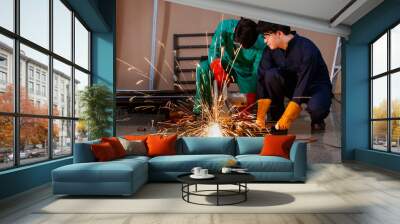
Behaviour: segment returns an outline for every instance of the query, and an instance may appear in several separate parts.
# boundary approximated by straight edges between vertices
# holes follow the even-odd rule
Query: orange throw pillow
[[[117,137],[103,137],[101,140],[101,142],[109,142],[112,147],[114,151],[117,158],[125,157],[126,155],[126,151],[122,145]]]
[[[117,158],[111,144],[107,142],[103,142],[98,144],[93,144],[91,145],[91,149],[96,159],[96,160],[101,162],[103,161],[107,161],[112,160]]]
[[[148,136],[146,135],[128,135],[124,136],[125,139],[131,141],[139,140],[143,141],[147,141],[146,140]]]
[[[278,156],[283,157],[289,159],[290,157],[290,149],[296,137],[295,135],[265,135],[264,140],[263,147],[260,153],[260,155],[265,156]]]
[[[177,136],[176,134],[174,135],[169,135],[171,136],[163,135],[150,135],[148,136],[146,141],[148,149],[148,156],[155,157],[153,156],[170,155],[175,155],[176,153],[176,144]]]

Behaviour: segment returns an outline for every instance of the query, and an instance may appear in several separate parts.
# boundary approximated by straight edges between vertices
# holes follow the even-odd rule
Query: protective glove
[[[230,83],[230,79],[228,78],[228,74],[224,69],[221,62],[221,59],[217,58],[218,59],[214,59],[211,64],[210,67],[214,75],[214,78],[217,82],[218,88],[221,90],[225,82],[228,85]]]
[[[271,99],[259,99],[257,102],[258,106],[257,111],[257,117],[256,122],[257,126],[263,129],[265,128],[265,121],[266,113],[267,113],[272,101]]]
[[[302,109],[300,105],[293,101],[290,101],[283,114],[277,123],[276,122],[275,128],[278,130],[285,130],[289,129],[292,123],[299,115]]]

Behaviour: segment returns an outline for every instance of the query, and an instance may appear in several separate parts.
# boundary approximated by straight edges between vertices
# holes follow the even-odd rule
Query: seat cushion
[[[249,172],[292,172],[293,170],[293,165],[292,161],[289,160],[282,157],[272,156],[249,155],[239,155],[235,157],[238,161],[241,168],[247,168]]]
[[[208,169],[212,172],[218,171],[226,164],[229,159],[236,159],[230,155],[213,154],[211,155],[185,155],[163,156],[155,157],[149,160],[149,170],[152,172],[158,171],[169,172],[190,172],[193,167],[202,167]]]
[[[53,181],[64,182],[130,182],[134,173],[141,172],[148,169],[144,168],[147,166],[146,162],[136,159],[126,160],[128,159],[123,159],[114,161],[102,162],[80,163],[72,164],[57,168],[52,172],[53,176]],[[143,175],[147,176],[147,173],[143,173]]]
[[[115,160],[113,161],[125,161],[138,160],[146,162],[151,158],[147,156],[131,155],[130,156],[126,156],[126,157]]]

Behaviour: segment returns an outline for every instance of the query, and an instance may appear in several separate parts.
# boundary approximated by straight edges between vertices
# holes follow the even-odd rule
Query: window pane
[[[391,151],[393,152],[400,153],[400,120],[393,120],[395,121],[391,121]]]
[[[14,112],[14,88],[13,57],[13,40],[2,35],[0,35],[0,112]]]
[[[20,120],[20,160],[21,164],[25,164],[37,162],[43,160],[49,159],[48,152],[48,119],[39,118],[21,117]]]
[[[0,166],[0,170],[3,169],[7,168],[12,167],[14,163],[13,144],[13,118],[9,116],[0,116]]]
[[[391,30],[391,69],[394,69],[400,67],[400,24]]]
[[[75,117],[79,117],[81,113],[80,100],[80,96],[81,92],[85,89],[85,87],[89,86],[89,75],[80,71],[81,70],[75,69]]]
[[[70,120],[53,120],[53,157],[58,157],[72,154],[72,121]]]
[[[14,11],[13,0],[1,0],[0,3],[0,26],[7,29],[11,31],[14,31],[14,22],[13,24]]]
[[[89,33],[86,29],[80,22],[76,17],[75,19],[75,63],[86,69],[89,69]]]
[[[372,48],[373,48],[372,56],[373,76],[380,74],[387,71],[387,34],[385,34],[374,43],[373,44]]]
[[[34,0],[36,1],[28,0],[20,0],[20,31],[22,36],[31,41],[43,47],[48,48],[49,42],[49,0]]]
[[[372,133],[373,145],[373,149],[385,151],[387,151],[387,121],[373,121],[372,124]]]
[[[385,76],[380,78],[372,80],[373,84],[372,89],[373,113],[372,118],[387,118],[387,77]]]
[[[399,89],[400,83],[400,72],[396,73],[391,75],[391,116],[393,117],[400,118],[400,93]]]
[[[75,121],[75,143],[79,142],[83,142],[88,141],[88,131],[86,123],[82,120],[78,120],[80,121]]]
[[[72,117],[72,77],[71,72],[72,74],[71,66],[65,64],[59,61],[54,59],[53,62],[53,93],[52,91],[53,97],[53,115],[67,117]]]
[[[59,0],[53,0],[53,18],[54,16],[53,25],[53,51],[58,54],[70,60],[72,59],[71,56],[72,46],[71,42],[72,34],[72,23],[71,25],[72,12]]]
[[[49,58],[48,56],[37,51],[22,44],[21,43],[21,47],[20,72],[20,80],[21,84],[20,95],[20,108],[22,113],[29,114],[33,114],[48,115],[48,109],[49,99],[48,94],[48,64]]]

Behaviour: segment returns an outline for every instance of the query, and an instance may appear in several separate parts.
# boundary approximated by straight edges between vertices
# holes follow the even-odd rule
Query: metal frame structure
[[[189,203],[200,205],[206,205],[211,206],[216,205],[214,204],[206,204],[194,202],[190,200],[190,196],[215,197],[216,197],[216,204],[217,206],[232,205],[238,204],[247,201],[247,193],[249,190],[247,186],[247,183],[227,184],[215,184],[216,186],[216,190],[198,190],[197,184],[192,184],[182,183],[181,192],[182,190],[182,196],[181,196],[183,200]],[[243,197],[239,200],[229,203],[221,203],[220,201],[221,197],[234,197],[237,196],[241,196]],[[222,190],[220,189],[220,185],[234,185],[238,186],[238,190],[237,191],[233,190]],[[195,186],[195,191],[190,191],[190,186],[194,186],[193,185]],[[214,192],[217,194],[212,194],[200,193],[203,192]]]
[[[72,155],[75,138],[75,123],[79,118],[75,116],[75,68],[89,76],[89,85],[92,85],[91,66],[91,32],[87,25],[65,0],[61,0],[59,1],[71,11],[71,59],[64,58],[64,57],[53,52],[53,0],[49,0],[49,42],[48,49],[39,45],[20,35],[20,0],[14,0],[14,16],[13,20],[14,24],[14,31],[11,31],[0,26],[0,35],[2,35],[13,40],[13,56],[14,62],[12,71],[14,72],[14,112],[0,112],[0,116],[4,116],[13,117],[13,143],[14,161],[13,166],[1,170],[6,170],[42,162],[54,159],[53,156],[52,132],[54,120],[64,120],[71,121],[71,154],[55,158],[58,159],[67,157]],[[22,44],[48,56],[49,57],[48,72],[48,105],[49,107],[47,115],[29,114],[21,113],[20,108],[20,44]],[[34,118],[43,118],[48,119],[48,158],[33,163],[21,164],[19,148],[20,144],[19,140],[20,134],[20,119],[25,117]],[[71,106],[71,116],[67,117],[53,115],[53,60],[55,59],[71,67],[71,89],[72,93]],[[75,18],[79,21],[88,32],[88,70],[75,63]]]
[[[209,45],[206,44],[202,45],[180,45],[179,43],[179,39],[182,38],[204,37],[211,37],[215,34],[213,33],[189,33],[185,34],[174,34],[173,37],[173,43],[174,73],[174,82],[177,84],[195,84],[196,80],[186,81],[180,81],[180,75],[182,74],[191,73],[196,71],[196,68],[190,69],[187,68],[185,69],[180,68],[180,62],[183,61],[190,61],[195,60],[199,61],[201,58],[201,56],[197,56],[185,57],[180,56],[180,51],[183,49],[208,49]]]
[[[373,122],[380,121],[386,121],[387,131],[387,136],[386,140],[387,148],[387,152],[396,154],[400,154],[397,152],[392,152],[391,126],[391,122],[394,121],[400,120],[400,117],[391,117],[391,77],[396,73],[400,72],[400,67],[391,70],[391,30],[397,26],[400,25],[400,21],[398,21],[392,25],[371,42],[369,44],[370,52],[369,50],[370,56],[370,68],[369,75],[370,73],[369,82],[370,86],[369,91],[370,104],[369,108],[370,120],[370,133],[369,137],[370,147],[371,150],[378,150],[373,148],[374,144],[373,145],[374,140],[373,131]],[[387,118],[373,118],[373,93],[374,89],[373,85],[373,81],[377,79],[382,77],[386,77],[387,87]],[[373,44],[383,36],[386,34],[387,36],[387,67],[386,72],[381,73],[374,76],[373,73]]]

